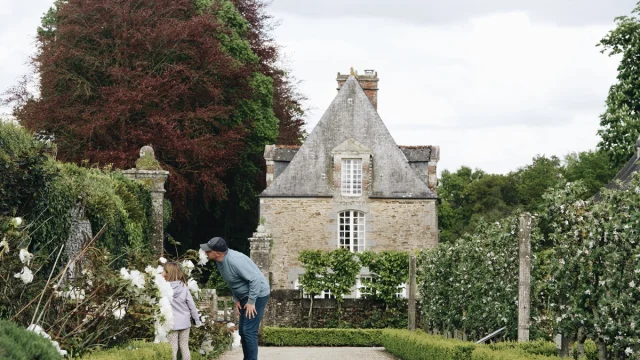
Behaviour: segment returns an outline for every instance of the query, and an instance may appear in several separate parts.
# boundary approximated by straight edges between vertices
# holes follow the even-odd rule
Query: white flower
[[[628,356],[632,355],[635,352],[629,347],[628,346],[625,350],[625,354]]]
[[[167,259],[163,257],[161,257],[160,256],[159,261],[161,264],[165,264],[167,261]]]
[[[591,292],[588,288],[585,292],[586,295],[591,295]]]
[[[20,259],[23,264],[29,265],[30,262],[33,257],[33,254],[29,253],[27,249],[20,249],[19,256]]]
[[[200,290],[197,282],[193,279],[189,279],[187,284],[188,288],[194,296],[198,299]]]
[[[155,269],[156,273],[156,274],[161,275],[164,271],[164,267],[160,265]]]
[[[206,253],[203,249],[199,249],[199,258],[198,265],[204,266],[205,265],[206,265],[209,259]]]
[[[1,251],[3,247],[4,248],[4,252],[8,253],[10,249],[9,250],[9,245],[7,240],[5,239],[0,242],[0,249]]]
[[[633,287],[632,288],[636,286],[634,285],[636,285],[634,281],[633,280],[629,283],[629,287]]]
[[[160,294],[160,299],[158,303],[160,312],[155,315],[155,342],[158,343],[167,341],[167,335],[172,329],[174,321],[173,318],[173,313],[171,305],[171,300],[173,297],[173,290],[168,282],[160,274],[156,274],[154,278],[154,282]]]
[[[131,276],[127,269],[123,267],[120,270],[121,277],[125,280],[130,280],[131,278]]]
[[[149,274],[153,274],[153,273],[155,270],[156,269],[149,265],[145,268],[145,272]]]
[[[20,278],[23,282],[24,284],[28,284],[32,282],[34,277],[33,273],[32,272],[29,268],[25,266],[20,273],[13,274],[15,278]]]
[[[189,276],[194,268],[195,268],[195,266],[192,261],[188,260],[184,260],[181,264],[183,268],[186,275]]]
[[[21,226],[23,222],[22,218],[20,217],[15,217],[13,220],[14,225],[17,227]]]
[[[119,320],[123,318],[125,316],[126,312],[126,308],[123,306],[114,310],[113,313],[114,317]]]
[[[130,278],[133,285],[141,289],[143,289],[145,285],[145,278],[143,274],[142,274],[137,270],[132,270],[130,274]]]

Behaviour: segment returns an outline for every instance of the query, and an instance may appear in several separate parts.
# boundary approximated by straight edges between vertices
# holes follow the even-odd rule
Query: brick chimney
[[[377,110],[377,105],[378,83],[379,80],[377,72],[373,70],[365,70],[365,74],[359,74],[351,68],[351,74],[342,74],[338,73],[337,77],[338,87],[338,91],[346,81],[350,75],[354,75],[375,109]]]

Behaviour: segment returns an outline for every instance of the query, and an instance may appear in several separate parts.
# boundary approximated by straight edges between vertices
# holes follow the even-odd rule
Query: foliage
[[[320,329],[298,328],[287,328],[265,327],[263,334],[263,344],[266,346],[342,346],[365,347],[379,346],[382,344],[381,339],[381,330],[373,329]]]
[[[359,255],[362,266],[367,267],[373,275],[373,279],[363,279],[363,284],[364,288],[360,291],[368,297],[384,301],[388,310],[390,305],[395,304],[398,299],[396,294],[400,286],[408,282],[409,253],[397,251],[389,251],[375,252],[367,251]]]
[[[537,355],[543,355],[552,357],[557,355],[558,351],[556,347],[555,343],[547,341],[542,340],[523,342],[499,342],[486,345],[493,350],[516,349],[520,349],[527,353]]]
[[[304,250],[299,253],[298,259],[301,263],[304,269],[305,273],[299,277],[299,284],[304,294],[310,296],[310,305],[308,319],[308,327],[311,327],[312,322],[313,304],[314,297],[319,294],[327,288],[328,270],[328,254],[320,250]]]
[[[637,84],[640,80],[640,67],[638,63],[640,52],[640,20],[638,16],[640,12],[640,4],[632,12],[631,16],[623,16],[616,18],[616,28],[610,31],[599,43],[603,53],[607,52],[609,56],[622,56],[618,68],[617,83],[610,87],[606,103],[606,109],[600,118],[600,128],[597,133],[601,138],[597,148],[607,153],[611,161],[612,169],[619,169],[630,157],[635,151],[635,142],[640,132],[640,89]]]
[[[507,174],[489,174],[479,169],[474,170],[464,166],[455,172],[444,170],[439,181],[438,194],[442,201],[438,208],[439,229],[441,230],[440,239],[441,243],[451,243],[468,233],[472,233],[481,221],[492,223],[523,210],[534,212],[545,210],[542,194],[566,181],[583,181],[588,188],[581,197],[585,199],[596,194],[599,189],[610,181],[615,174],[616,169],[612,167],[605,153],[601,151],[586,151],[577,153],[569,153],[562,162],[556,157],[535,156],[532,163]]]
[[[403,300],[394,302],[396,305],[387,309],[382,309],[375,307],[368,313],[367,313],[362,322],[361,327],[366,328],[382,329],[385,328],[406,329],[408,326],[407,302]]]
[[[565,156],[565,177],[568,182],[572,182],[581,181],[586,187],[588,196],[594,195],[616,175],[616,169],[611,165],[607,154],[601,151],[585,151],[577,153],[571,153]]]
[[[200,353],[201,350],[206,347],[211,347],[206,354],[201,356],[204,359],[209,359],[216,358],[227,350],[228,350],[233,341],[232,336],[232,331],[228,328],[226,323],[217,323],[208,316],[204,318],[203,325],[200,327],[192,327],[190,331],[189,343],[189,347],[192,353],[196,352]],[[196,360],[198,357],[192,355],[192,359]]]
[[[329,269],[328,273],[326,275],[326,284],[327,288],[335,297],[339,305],[339,311],[345,295],[352,293],[352,289],[356,283],[356,276],[360,273],[361,266],[356,254],[352,253],[349,249],[341,248],[330,252],[327,257]]]
[[[12,124],[0,122],[0,170],[0,216],[16,216],[16,214],[22,214],[33,205],[34,199],[38,198],[47,184],[56,176],[55,168],[47,154],[52,150],[51,146],[44,142],[36,140],[28,131]]]
[[[133,341],[121,347],[97,351],[83,357],[83,359],[92,360],[112,360],[129,359],[152,360],[160,360],[172,358],[172,353],[171,346],[167,343],[162,343],[158,344],[141,341]]]
[[[592,202],[579,200],[560,202],[564,195],[561,191],[547,195],[550,203],[549,209],[554,215],[553,231],[549,235],[555,246],[556,265],[552,268],[549,291],[554,304],[550,306],[562,331],[570,334],[582,326],[587,336],[593,339],[601,349],[618,358],[640,351],[640,330],[635,326],[640,320],[638,312],[627,304],[633,304],[640,300],[640,266],[638,262],[640,255],[637,243],[637,235],[640,231],[640,178],[635,173],[628,187],[622,190],[602,190],[599,202]],[[571,191],[571,184],[565,192]]]
[[[530,360],[556,359],[556,357],[550,357],[542,355],[537,355],[529,353],[518,347],[505,347],[499,350],[494,350],[484,345],[477,345],[472,343],[451,339],[447,339],[437,336],[428,335],[420,331],[412,332],[405,330],[382,330],[382,341],[386,350],[403,360],[507,360]]]
[[[0,358],[4,359],[23,360],[31,360],[35,359],[46,360],[56,360],[62,358],[50,341],[35,333],[20,327],[16,324],[6,320],[0,320]]]

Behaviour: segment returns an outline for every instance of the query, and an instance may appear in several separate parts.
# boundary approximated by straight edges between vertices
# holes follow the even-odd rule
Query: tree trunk
[[[597,339],[596,341],[596,345],[598,352],[598,359],[601,360],[607,360],[607,352],[606,345],[601,339]]]
[[[312,326],[312,316],[313,300],[314,296],[312,295],[310,295],[310,307],[308,317],[308,327],[311,328]]]
[[[580,359],[584,357],[585,357],[584,344],[586,340],[586,335],[584,335],[584,331],[585,332],[583,327],[578,328],[577,341],[577,346],[578,358]]]

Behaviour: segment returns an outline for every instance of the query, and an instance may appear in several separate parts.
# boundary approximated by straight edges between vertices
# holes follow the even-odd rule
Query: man
[[[258,331],[270,293],[270,288],[267,281],[258,267],[250,258],[241,253],[228,248],[225,240],[220,237],[214,237],[206,243],[199,246],[205,251],[209,259],[214,260],[218,270],[224,280],[231,287],[236,312],[239,316],[239,331],[244,356],[244,360],[257,360],[258,350]]]

